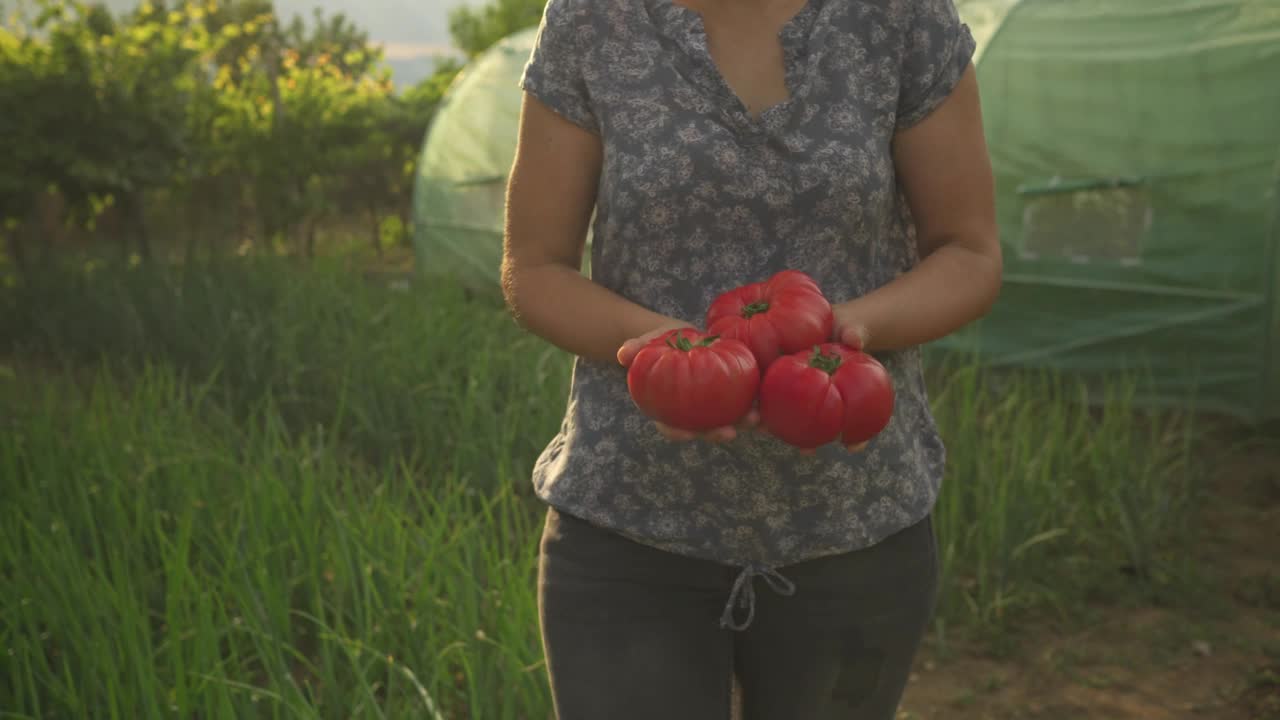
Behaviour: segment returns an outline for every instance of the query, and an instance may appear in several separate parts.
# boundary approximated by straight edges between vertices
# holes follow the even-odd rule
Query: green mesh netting
[[[976,38],[986,131],[998,185],[998,210],[1006,261],[1006,286],[994,312],[972,328],[936,344],[936,349],[976,354],[992,365],[1048,367],[1085,376],[1139,369],[1147,379],[1137,401],[1157,405],[1197,405],[1251,419],[1280,417],[1280,104],[1280,2],[1262,0],[956,0]],[[536,29],[515,34],[472,63],[450,91],[424,145],[415,198],[415,239],[419,265],[425,273],[446,272],[479,289],[497,290],[505,181],[514,153],[520,97],[517,81],[531,51]]]
[[[1280,3],[1268,0],[961,0],[959,8],[982,45],[978,67],[986,128],[997,184],[999,217],[1006,258],[1006,285],[996,309],[972,330],[937,344],[939,348],[977,352],[992,364],[1046,366],[1087,375],[1129,368],[1143,373],[1142,402],[1171,405],[1190,403],[1252,419],[1280,416],[1280,233],[1276,232],[1280,172]]]

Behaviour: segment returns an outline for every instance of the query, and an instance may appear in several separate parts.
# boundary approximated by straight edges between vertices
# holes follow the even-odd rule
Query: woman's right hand
[[[732,441],[741,433],[754,429],[759,424],[759,413],[753,408],[736,425],[717,428],[700,433],[696,433],[672,427],[660,422],[654,421],[655,428],[667,439],[674,442],[686,442],[696,440],[702,440],[716,443]],[[629,367],[638,352],[652,340],[671,330],[685,328],[696,329],[688,323],[678,321],[673,319],[642,335],[628,340],[617,350],[617,360],[624,368]]]

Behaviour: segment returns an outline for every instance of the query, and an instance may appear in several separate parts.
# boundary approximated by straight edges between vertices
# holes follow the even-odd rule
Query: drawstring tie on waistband
[[[720,626],[738,631],[745,630],[753,621],[755,610],[755,597],[753,582],[754,576],[761,576],[777,594],[784,596],[794,595],[796,588],[792,582],[772,568],[765,566],[753,564],[744,567],[736,579],[720,620]],[[747,609],[747,617],[740,625],[734,622],[735,600],[740,607]]]

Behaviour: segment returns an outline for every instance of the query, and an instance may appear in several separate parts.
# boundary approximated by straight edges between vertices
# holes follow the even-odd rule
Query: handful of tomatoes
[[[722,294],[711,304],[706,317],[706,333],[689,328],[669,331],[641,348],[631,363],[627,378],[632,399],[643,413],[671,427],[696,432],[733,425],[758,405],[761,423],[771,434],[800,449],[813,449],[838,440],[847,445],[863,444],[881,432],[889,424],[895,403],[891,376],[877,360],[858,349],[830,341],[834,322],[831,306],[811,277],[789,269],[761,282],[753,283]]]

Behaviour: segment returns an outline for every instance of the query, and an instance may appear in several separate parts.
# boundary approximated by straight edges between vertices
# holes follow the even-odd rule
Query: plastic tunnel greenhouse
[[[510,35],[470,62],[450,87],[434,119],[421,152],[414,191],[413,235],[418,268],[427,274],[442,273],[478,292],[498,292],[506,182],[514,156],[522,94],[517,84],[536,41],[536,26]]]
[[[1271,0],[956,0],[978,43],[977,63],[986,131],[997,182],[997,204],[1006,261],[1005,287],[996,308],[981,323],[936,345],[937,349],[974,354],[989,365],[1052,368],[1088,378],[1123,370],[1142,372],[1140,403],[1200,407],[1254,420],[1280,417],[1280,2]],[[513,157],[520,96],[517,82],[536,38],[532,28],[510,37],[473,62],[453,86],[424,144],[415,194],[415,240],[420,270],[447,273],[475,286],[497,287],[505,180]]]
[[[1280,178],[1280,3],[1273,0],[970,0],[959,5],[979,42],[978,71],[986,130],[997,183],[999,220],[1006,258],[1006,282],[997,308],[975,328],[939,345],[978,352],[992,364],[1045,366],[1088,375],[1120,369],[1139,370],[1146,380],[1142,401],[1166,405],[1190,404],[1253,419],[1280,416],[1280,231],[1277,227]]]
[[[537,28],[528,28],[501,41],[465,66],[445,95],[428,132],[418,163],[414,192],[413,231],[417,265],[422,272],[447,274],[476,289],[496,289],[502,242],[505,185],[514,155],[521,95],[517,82],[533,47]]]

